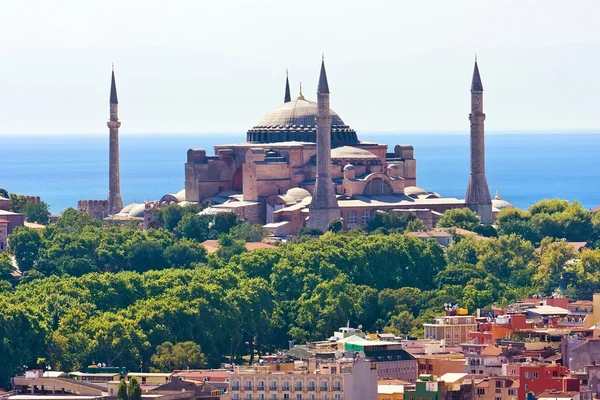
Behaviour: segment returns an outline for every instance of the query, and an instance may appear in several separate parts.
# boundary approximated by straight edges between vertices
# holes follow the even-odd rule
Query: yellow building
[[[476,389],[476,400],[517,400],[519,384],[519,380],[514,377],[509,377],[491,376],[476,384],[475,391]]]
[[[377,366],[372,362],[355,360],[328,362],[318,364],[313,360],[307,366],[303,365],[292,371],[273,371],[269,365],[259,366],[236,366],[230,377],[230,386],[222,399],[226,400],[375,400],[377,396]]]
[[[162,385],[168,382],[171,375],[171,373],[141,373],[129,372],[126,377],[127,382],[128,381],[135,376],[140,384],[142,385],[157,386]]]
[[[377,400],[404,400],[404,385],[378,385],[378,389]]]
[[[434,323],[427,323],[423,324],[424,328],[425,339],[445,340],[446,346],[456,346],[468,341],[470,333],[477,331],[477,324],[474,316],[466,315],[467,310],[463,309],[459,309],[457,313],[459,315],[448,315],[436,318]]]

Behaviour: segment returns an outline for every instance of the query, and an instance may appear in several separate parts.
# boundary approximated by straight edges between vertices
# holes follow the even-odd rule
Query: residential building
[[[465,366],[465,358],[463,353],[453,353],[449,354],[416,355],[419,365],[419,374],[431,374],[437,376],[441,376],[448,373],[463,373]]]
[[[442,384],[434,379],[434,375],[430,374],[422,374],[414,384],[405,386],[404,391],[404,400],[442,400]]]
[[[579,391],[580,387],[580,383],[578,379],[571,377],[567,368],[563,366],[556,364],[551,365],[538,363],[523,363],[519,369],[519,378],[520,384],[518,392],[518,400],[526,400],[526,394],[530,392],[537,393],[547,390],[566,391]]]
[[[230,384],[229,389],[224,396],[224,400],[377,400],[377,369],[375,363],[357,359],[348,359],[322,362],[318,364],[316,360],[312,359],[307,366],[302,366],[291,371],[273,371],[268,365],[254,366],[236,366],[230,377]]]
[[[436,340],[440,339],[444,339],[447,346],[458,346],[462,343],[468,341],[472,332],[477,332],[477,325],[475,317],[467,314],[467,310],[463,309],[458,309],[455,315],[448,315],[436,318],[434,323],[427,323],[423,324],[425,333],[425,339],[432,339]]]
[[[519,384],[519,381],[517,377],[500,376],[490,376],[475,384],[476,400],[517,400]]]

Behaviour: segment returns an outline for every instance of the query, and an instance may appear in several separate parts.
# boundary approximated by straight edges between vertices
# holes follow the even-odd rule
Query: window
[[[248,400],[252,400],[252,394],[246,394],[245,399]]]
[[[365,195],[373,195],[392,194],[393,191],[389,183],[381,178],[375,178],[368,182],[365,186],[363,193]]]
[[[277,381],[271,381],[270,390],[275,391],[277,390]]]
[[[239,395],[240,397],[239,393],[234,393],[232,399],[234,400],[238,400],[240,399]]]
[[[285,391],[289,391],[290,389],[290,382],[288,381],[284,381],[282,385],[282,389]]]
[[[314,391],[316,390],[316,386],[315,381],[309,381],[308,384],[308,391]]]
[[[261,394],[258,394],[258,400],[265,400],[265,396],[262,392]]]
[[[530,378],[530,372],[525,372],[525,378],[528,379]]]
[[[509,396],[515,396],[516,394],[516,390],[514,389],[509,389],[508,394],[509,392]]]
[[[302,394],[296,394],[296,400],[302,400]]]
[[[502,400],[502,398],[500,397],[495,397],[495,400]]]
[[[538,373],[537,372],[533,372],[533,379],[537,379],[538,377]]]
[[[525,384],[525,391],[528,391],[529,389],[529,388],[528,384]]]
[[[309,396],[309,400],[316,400],[316,398],[315,394],[310,394]]]
[[[322,400],[327,400],[329,399],[327,393],[323,393],[325,394],[322,394],[321,399]]]
[[[277,394],[271,394],[270,398],[272,399],[270,400],[276,400],[277,398]]]
[[[265,389],[265,382],[263,381],[259,381],[257,384],[257,390],[262,391],[266,390]]]
[[[232,383],[232,391],[239,391],[240,389],[240,381],[238,380],[234,380]]]
[[[286,393],[283,395],[283,399],[285,400],[289,400],[290,398],[290,394]]]
[[[295,391],[302,391],[303,385],[302,381],[296,381],[295,384]]]
[[[466,321],[467,324],[470,324],[471,322],[471,318],[467,318]]]
[[[244,386],[244,390],[252,390],[253,384],[252,386],[252,382],[251,380],[247,380],[245,385]]]
[[[478,388],[477,391],[477,395],[485,395],[485,389],[483,388]]]
[[[339,394],[335,394],[334,396],[334,400],[341,400],[341,395]]]
[[[333,390],[336,391],[341,391],[341,382],[339,381],[335,381],[333,386]]]
[[[358,223],[358,216],[356,212],[357,211],[350,210],[352,211],[349,211],[347,219],[347,227],[350,228],[356,227]]]
[[[365,210],[362,216],[361,224],[364,226],[366,226],[370,223],[371,219],[371,214],[370,210]]]
[[[328,391],[328,382],[326,381],[321,381],[320,388],[321,391]],[[326,396],[325,394],[324,396]]]

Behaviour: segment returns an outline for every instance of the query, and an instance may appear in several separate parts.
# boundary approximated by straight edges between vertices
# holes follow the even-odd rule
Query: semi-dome
[[[417,197],[421,195],[427,195],[428,193],[427,191],[419,187],[413,186],[407,186],[409,187],[405,187],[404,192],[405,195],[412,197]]]
[[[310,192],[309,192],[305,189],[297,187],[296,188],[292,188],[287,191],[285,195],[292,197],[296,202],[300,202],[301,201],[305,198],[311,196]]]
[[[134,207],[138,205],[139,204],[134,202],[124,207],[119,213],[120,214],[128,214]]]
[[[131,209],[128,214],[128,217],[133,218],[142,218],[144,215],[145,209],[145,205],[143,202],[142,204],[138,204]]]
[[[377,159],[377,156],[370,152],[366,150],[360,148],[349,146],[343,146],[332,149],[331,154],[331,159],[357,159],[361,160],[370,159]]]
[[[305,99],[301,94],[296,100],[287,102],[280,105],[270,112],[255,126],[247,132],[247,141],[255,143],[272,143],[289,141],[316,142],[316,127],[317,103]],[[331,139],[333,147],[359,143],[356,132],[343,122],[340,116],[332,110],[330,110],[331,120]]]

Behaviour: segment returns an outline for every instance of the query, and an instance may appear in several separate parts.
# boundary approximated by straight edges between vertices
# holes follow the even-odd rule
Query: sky
[[[321,57],[324,52],[331,93],[331,107],[357,132],[464,132],[468,131],[469,91],[475,52],[478,57],[484,92],[487,131],[600,131],[600,28],[600,2],[594,0],[567,2],[560,0],[447,1],[264,0],[196,1],[114,0],[92,1],[3,1],[0,21],[0,134],[85,134],[106,133],[111,63],[115,63],[122,134],[146,133],[242,133],[257,123],[265,114],[283,101],[286,67],[289,71],[293,97],[298,95],[298,82],[302,80],[305,97],[314,101]]]

